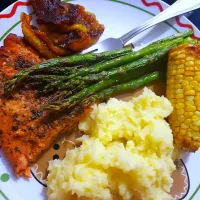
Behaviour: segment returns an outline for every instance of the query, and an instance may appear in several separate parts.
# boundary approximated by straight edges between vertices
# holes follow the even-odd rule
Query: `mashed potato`
[[[145,89],[142,95],[127,102],[120,101],[112,97],[108,102],[93,106],[93,111],[79,123],[79,129],[85,131],[86,135],[79,139],[83,142],[80,147],[66,152],[66,157],[62,160],[57,160],[51,161],[49,165],[48,186],[48,196],[49,200],[69,200],[76,199],[83,200],[83,199],[102,200],[168,200],[172,199],[168,192],[169,192],[173,182],[171,175],[175,167],[172,159],[173,143],[172,132],[168,124],[164,119],[173,111],[172,107],[169,101],[164,97],[156,96],[151,90]]]

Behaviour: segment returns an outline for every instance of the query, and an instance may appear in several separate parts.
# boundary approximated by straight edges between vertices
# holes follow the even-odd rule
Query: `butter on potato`
[[[57,160],[51,161],[49,165],[48,186],[48,196],[49,200],[77,200],[153,200],[157,199],[168,200],[172,199],[168,192],[169,192],[173,182],[171,175],[175,168],[172,158],[173,146],[173,138],[171,129],[165,119],[173,110],[171,103],[164,97],[157,96],[150,90],[145,88],[142,95],[127,102],[120,101],[112,97],[108,102],[93,106],[93,111],[79,123],[79,129],[85,131],[86,135],[78,139],[82,141],[81,147],[66,151],[66,157],[62,160]]]

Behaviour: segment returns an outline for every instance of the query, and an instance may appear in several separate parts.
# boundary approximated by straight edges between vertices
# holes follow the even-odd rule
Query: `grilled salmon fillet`
[[[59,133],[64,132],[72,131],[76,129],[79,120],[82,115],[75,116],[65,115],[63,114],[58,116],[53,113],[45,112],[41,111],[41,106],[48,102],[48,98],[43,97],[41,98],[36,97],[36,91],[26,88],[20,89],[14,93],[8,98],[3,98],[3,88],[4,82],[12,77],[23,68],[29,67],[44,60],[29,46],[25,43],[24,39],[11,34],[4,40],[4,47],[1,47],[0,52],[0,92],[1,96],[0,103],[0,144],[1,148],[12,165],[14,171],[17,176],[21,176],[30,177],[30,165],[35,162],[42,151],[48,148]]]
[[[44,59],[39,56],[25,41],[23,38],[19,37],[14,34],[10,34],[5,38],[4,42],[4,46],[0,48],[0,95],[4,94],[3,93],[3,86],[5,81],[11,78],[17,73],[24,68],[30,67],[34,64],[44,61]]]

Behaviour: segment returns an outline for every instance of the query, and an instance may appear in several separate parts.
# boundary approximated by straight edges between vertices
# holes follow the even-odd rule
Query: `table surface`
[[[200,16],[199,18],[200,14],[200,9],[197,10],[193,12],[192,13],[188,18],[200,29]],[[11,4],[17,0],[0,0],[1,1],[0,4],[0,11],[1,11],[5,8],[9,6]],[[174,0],[164,0],[166,3],[171,4],[176,1]]]

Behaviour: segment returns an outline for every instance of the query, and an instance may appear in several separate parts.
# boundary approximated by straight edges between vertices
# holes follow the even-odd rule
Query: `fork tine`
[[[93,45],[95,46],[92,46],[82,52],[83,54],[95,52],[93,53],[100,53],[98,50],[98,49],[97,45]]]
[[[84,51],[84,53],[88,53],[92,51],[95,51],[95,53],[100,53],[106,51],[115,50],[123,48],[124,45],[123,45],[122,41],[118,38],[108,38],[104,40],[89,48]]]

